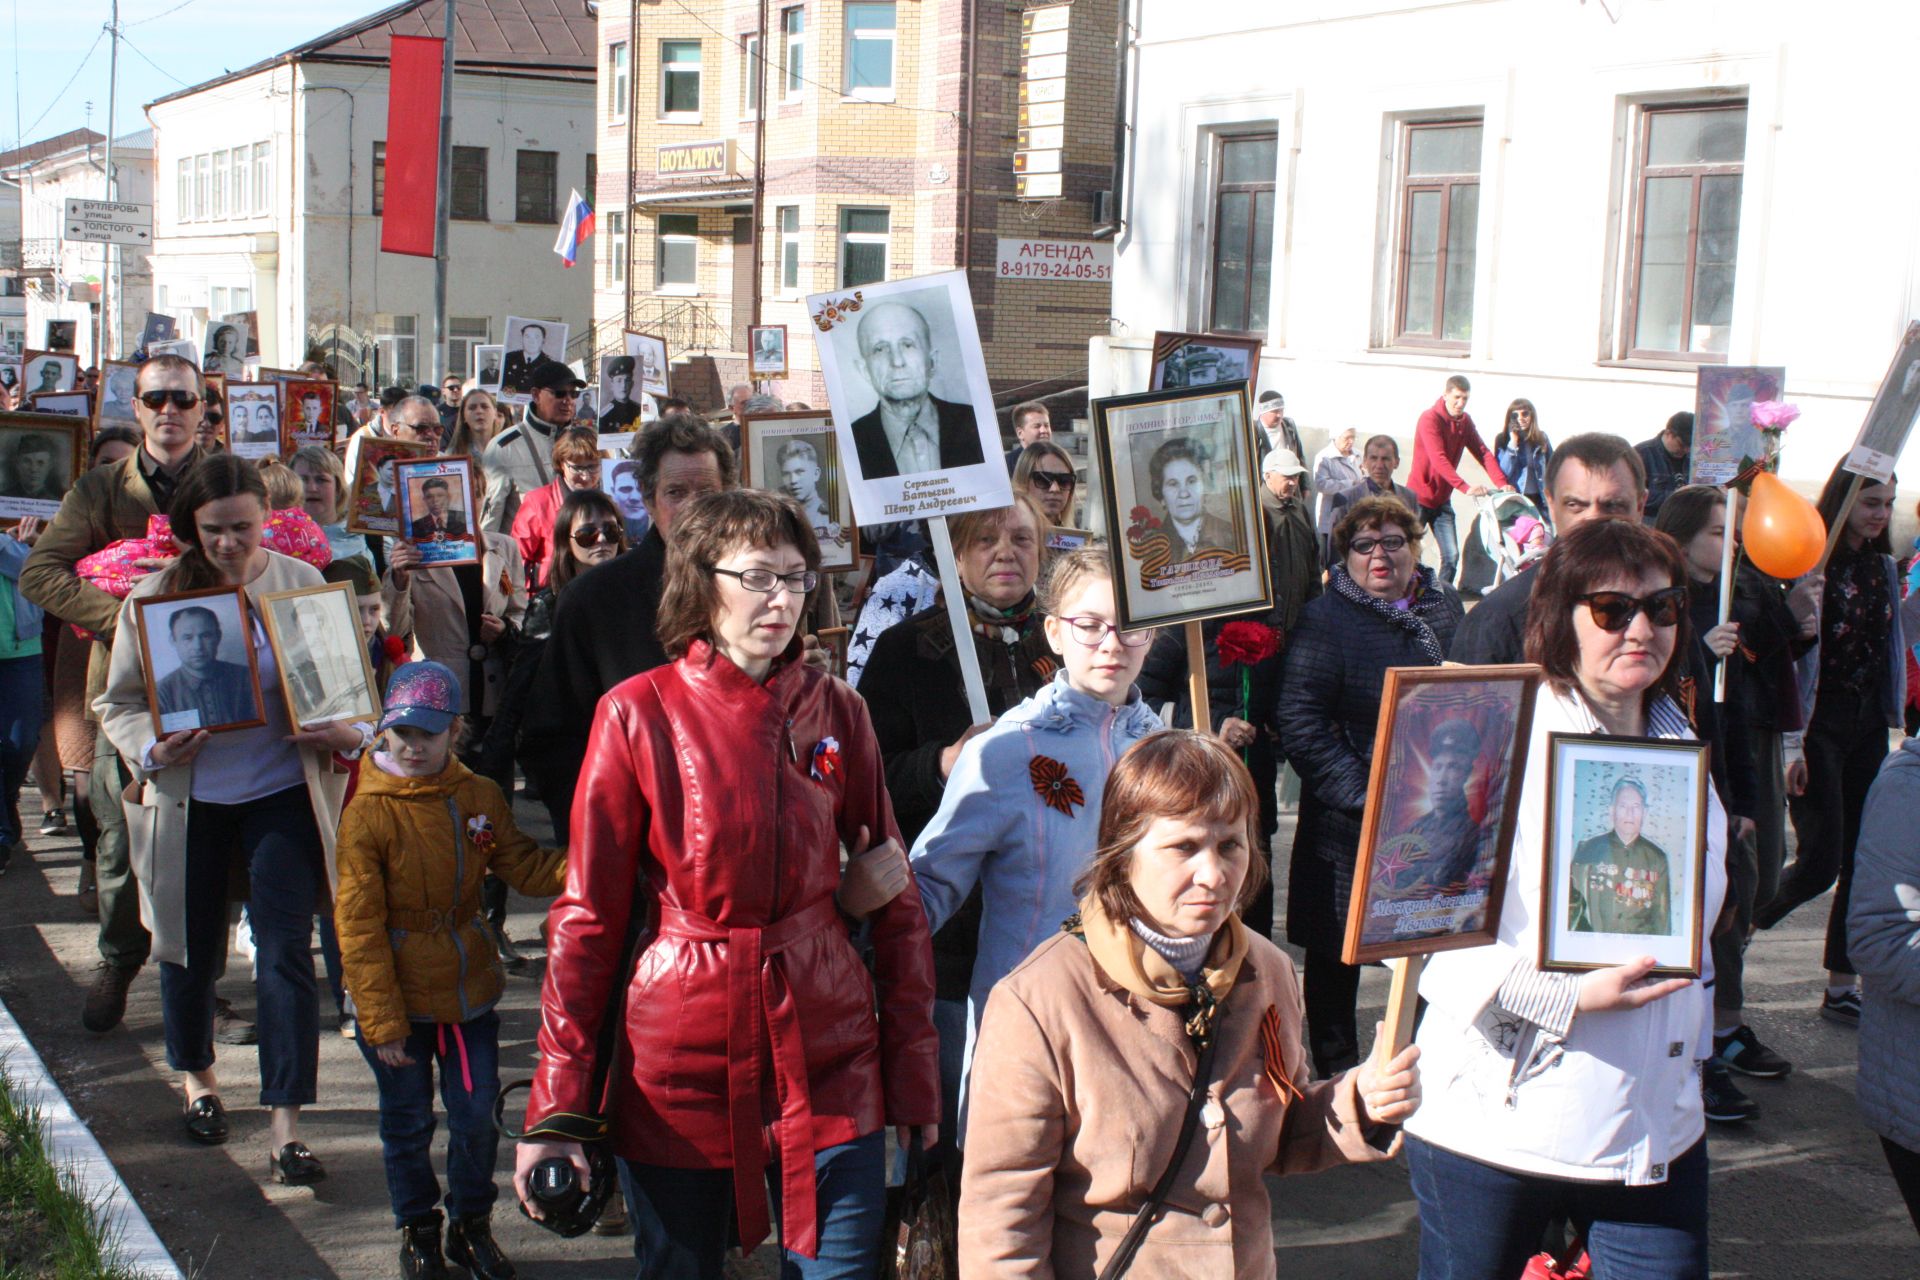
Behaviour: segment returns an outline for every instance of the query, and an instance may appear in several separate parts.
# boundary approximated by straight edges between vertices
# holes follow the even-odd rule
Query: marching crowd
[[[1920,600],[1889,539],[1895,487],[1831,476],[1818,507],[1842,532],[1825,572],[1783,583],[1742,562],[1721,621],[1725,496],[1684,482],[1693,417],[1678,413],[1644,444],[1599,432],[1549,440],[1532,403],[1515,399],[1490,442],[1475,427],[1460,376],[1418,420],[1406,471],[1395,437],[1339,430],[1311,462],[1277,392],[1254,406],[1272,610],[1204,625],[1199,656],[1181,630],[1123,631],[1106,547],[1051,548],[1082,483],[1039,403],[1014,409],[1013,505],[951,520],[968,634],[955,635],[923,533],[908,524],[859,533],[875,564],[859,598],[821,572],[821,514],[804,506],[805,455],[786,494],[743,488],[736,459],[742,418],[781,405],[737,387],[721,423],[667,401],[603,482],[600,440],[568,368],[542,365],[523,414],[458,381],[344,408],[338,442],[258,464],[219,449],[217,400],[192,362],[163,354],[139,365],[136,430],[102,429],[56,516],[0,533],[0,868],[24,842],[17,796],[31,773],[52,834],[79,828],[101,959],[80,1016],[98,1034],[120,1024],[135,975],[154,962],[186,1139],[228,1139],[217,1045],[257,1042],[273,1180],[306,1186],[327,1173],[298,1126],[315,1095],[323,1000],[311,948],[317,927],[334,1024],[357,1040],[375,1084],[403,1276],[516,1274],[493,1237],[503,975],[527,964],[504,925],[508,888],[549,897],[537,1069],[511,1160],[511,1195],[559,1226],[549,1189],[571,1169],[601,1230],[631,1235],[643,1277],[720,1276],[727,1252],[778,1235],[787,1276],[877,1275],[893,1145],[955,1213],[961,1276],[1263,1276],[1276,1268],[1267,1176],[1404,1156],[1419,1209],[1422,1278],[1516,1278],[1549,1239],[1605,1280],[1708,1275],[1707,1125],[1757,1114],[1734,1080],[1791,1071],[1743,1014],[1742,954],[1765,930],[1832,889],[1819,1015],[1861,1031],[1860,1104],[1920,1225],[1920,838],[1920,739],[1887,753],[1889,730],[1914,727]],[[1538,964],[1548,782],[1539,767],[1514,780],[1519,814],[1496,941],[1432,958],[1413,1045],[1369,1052],[1342,946],[1387,669],[1524,662],[1542,667],[1530,758],[1557,732],[1709,743],[1704,976],[1654,977],[1654,958],[1573,974]],[[276,696],[255,728],[156,732],[134,610],[155,596],[237,587],[250,597],[325,582],[349,583],[385,706],[377,719],[297,725]],[[344,524],[355,450],[380,437],[419,441],[478,463],[478,565],[427,564],[412,538],[363,537]],[[1467,610],[1455,495],[1519,505],[1486,541],[1511,571]],[[220,998],[242,904],[252,952],[255,1023]],[[538,800],[560,848],[524,835],[514,805]],[[448,1130],[445,1189],[433,1171],[435,1076]],[[978,664],[991,718],[977,723],[963,688],[962,663]],[[1275,848],[1283,788],[1298,788],[1292,850]],[[276,650],[258,627],[243,643],[272,688]],[[1286,875],[1284,937],[1304,959],[1275,945],[1274,874]],[[1206,671],[1207,718],[1194,724],[1188,667]]]

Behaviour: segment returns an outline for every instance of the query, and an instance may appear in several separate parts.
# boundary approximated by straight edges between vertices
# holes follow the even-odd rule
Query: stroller
[[[1541,559],[1552,540],[1552,533],[1536,503],[1518,492],[1494,492],[1475,500],[1476,516],[1462,547],[1455,587],[1463,594],[1483,595]]]

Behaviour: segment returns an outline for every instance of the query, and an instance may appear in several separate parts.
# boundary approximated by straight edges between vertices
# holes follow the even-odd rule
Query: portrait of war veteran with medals
[[[1668,855],[1641,834],[1647,813],[1646,785],[1631,776],[1621,778],[1613,789],[1610,829],[1585,839],[1576,849],[1570,881],[1570,929],[1574,931],[1664,936],[1673,933]]]

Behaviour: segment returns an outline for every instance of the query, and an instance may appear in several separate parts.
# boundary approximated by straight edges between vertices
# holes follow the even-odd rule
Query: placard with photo
[[[1189,390],[1156,391],[1097,400],[1091,406],[1100,473],[1109,480],[1100,489],[1114,555],[1120,619],[1127,630],[1271,608],[1272,594],[1247,383],[1242,382]]]
[[[221,586],[208,589],[142,598],[135,605],[143,672],[156,738],[183,731],[223,732],[263,725],[265,714],[253,641],[253,616],[243,586]]]
[[[610,434],[632,433],[653,415],[646,414],[646,396],[639,391],[637,377],[638,361],[636,357],[621,353],[606,353],[599,358],[599,410],[597,414],[597,427],[603,438],[603,451],[611,447],[604,443],[604,437]],[[576,417],[582,416],[577,406]]]
[[[601,490],[612,498],[621,515],[630,547],[638,542],[650,525],[650,516],[641,493],[638,460],[626,457],[602,456],[601,463]]]
[[[272,382],[237,382],[230,379],[226,382],[228,447],[237,456],[254,459],[279,458],[283,453],[280,384]]]
[[[746,486],[777,493],[799,504],[820,543],[822,572],[848,572],[856,566],[858,537],[831,415],[816,411],[747,415],[742,429],[741,474]]]
[[[22,377],[22,359],[16,355],[0,353],[0,386],[4,386],[16,395],[21,394],[20,389]]]
[[[15,521],[28,516],[49,520],[58,514],[62,500],[85,465],[88,429],[85,418],[28,413],[0,413],[0,520]]]
[[[514,316],[507,316],[501,384],[501,397],[513,403],[530,403],[533,377],[544,366],[554,363],[564,364],[569,330],[567,323]]]
[[[201,368],[201,355],[199,345],[189,338],[177,338],[149,344],[147,348],[148,358],[163,355],[172,355],[186,360],[197,368]]]
[[[28,412],[66,417],[75,417],[90,421],[92,414],[92,397],[85,391],[41,393],[28,396]]]
[[[504,357],[506,348],[503,344],[476,344],[471,349],[471,363],[470,376],[475,386],[498,397],[502,386]]]
[[[174,340],[177,336],[177,320],[171,315],[154,312],[147,312],[145,318],[139,347],[151,355],[154,344]]]
[[[1261,343],[1259,339],[1200,333],[1156,332],[1153,341],[1150,389],[1167,390],[1199,387],[1244,380],[1251,387],[1257,385]]]
[[[749,326],[749,370],[754,380],[783,379],[788,375],[787,329],[785,325]]]
[[[79,390],[79,365],[76,357],[71,354],[28,349],[23,356],[23,369],[19,391],[24,396]]]
[[[1785,367],[1756,367],[1702,365],[1697,372],[1695,422],[1691,445],[1690,484],[1724,485],[1753,463],[1765,458],[1767,447],[1763,433],[1751,423],[1751,407],[1756,402],[1782,399],[1785,382]]]
[[[1844,464],[1846,471],[1879,483],[1891,483],[1897,459],[1905,447],[1920,410],[1920,322],[1910,322],[1888,371],[1879,387]]]
[[[1539,964],[1542,969],[1575,972],[1619,965],[1649,954],[1656,958],[1655,975],[1698,977],[1701,971],[1707,847],[1708,783],[1707,747],[1700,742],[1557,733],[1548,735],[1547,829],[1543,864]]]
[[[247,375],[248,333],[247,324],[235,317],[211,322],[207,328],[201,363],[203,371],[222,374],[232,380],[244,379]]]
[[[137,364],[119,361],[106,361],[102,366],[94,418],[94,431],[110,425],[139,426],[136,410]]]
[[[359,434],[353,437],[346,461],[348,488],[346,527],[349,532],[373,535],[399,536],[402,532],[397,467],[399,462],[433,457],[436,451],[435,444]]]
[[[352,584],[341,582],[263,595],[261,603],[292,725],[307,726],[343,721],[378,722],[383,708],[360,623]]]
[[[1012,492],[965,272],[955,271],[808,296],[809,313],[855,515],[862,524],[871,525],[1010,506]]]
[[[283,422],[283,438],[287,455],[306,445],[332,446],[335,435],[335,410],[338,392],[337,383],[318,380],[290,380],[281,383]]]
[[[438,455],[419,460],[401,461],[396,466],[402,536],[419,548],[424,565],[430,566],[479,563],[478,525],[471,459],[466,456]]]
[[[51,351],[72,353],[76,350],[77,338],[77,321],[70,319],[48,319],[45,326],[46,348]]]
[[[637,384],[640,391],[658,398],[669,396],[669,367],[667,346],[663,337],[630,330],[624,333],[625,353],[635,360]]]

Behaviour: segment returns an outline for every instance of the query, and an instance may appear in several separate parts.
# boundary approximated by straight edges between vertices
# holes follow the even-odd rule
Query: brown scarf
[[[1089,898],[1080,904],[1080,927],[1094,961],[1107,976],[1128,991],[1152,1003],[1179,1010],[1190,1004],[1190,987],[1166,959],[1150,948],[1124,923],[1117,924],[1106,917],[1095,899]],[[1216,934],[1199,982],[1209,990],[1215,1004],[1223,1004],[1233,987],[1249,947],[1249,936],[1237,915],[1231,915]]]

